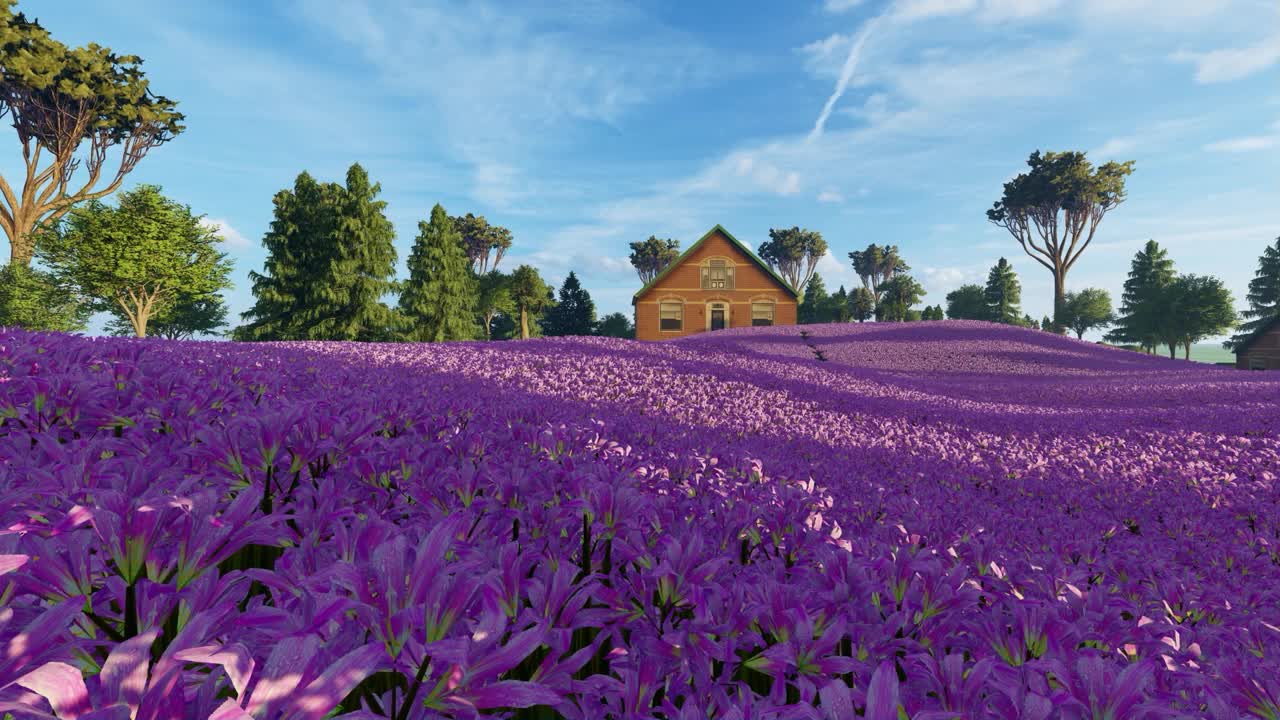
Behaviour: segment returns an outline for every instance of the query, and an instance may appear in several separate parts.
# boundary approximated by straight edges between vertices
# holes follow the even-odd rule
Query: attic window
[[[713,259],[701,268],[701,289],[734,289],[734,267],[722,259]]]
[[[682,330],[682,316],[683,304],[680,302],[662,301],[659,306],[660,314],[660,331],[678,331]]]

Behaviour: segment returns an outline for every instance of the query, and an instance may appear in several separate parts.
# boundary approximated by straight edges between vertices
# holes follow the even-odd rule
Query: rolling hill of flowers
[[[929,323],[750,328],[655,344],[595,338],[456,344],[226,343],[88,338],[0,329],[0,717],[89,720],[551,717],[637,719],[1280,718],[1280,378],[1111,349],[1035,331],[954,321]]]

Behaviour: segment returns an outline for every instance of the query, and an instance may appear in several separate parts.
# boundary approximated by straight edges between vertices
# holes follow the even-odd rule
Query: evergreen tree
[[[1052,320],[1048,315],[1043,316],[1040,322],[1039,329],[1046,331],[1053,331],[1053,325]]]
[[[926,306],[925,310],[922,313],[922,319],[930,321],[939,321],[945,319],[945,315],[941,305],[936,305],[932,306]]]
[[[528,265],[521,265],[511,275],[511,292],[512,300],[518,310],[520,338],[525,339],[531,338],[531,326],[538,326],[538,316],[547,308],[554,304],[552,290],[545,283],[536,269]]]
[[[85,330],[93,313],[93,305],[68,281],[57,277],[52,273],[21,264],[8,264],[0,268],[0,327],[19,327],[29,330],[76,332]]]
[[[850,321],[851,317],[851,310],[849,304],[851,296],[842,284],[836,292],[830,296],[826,310],[822,311],[821,316],[825,318],[825,322],[831,322],[846,323]]]
[[[875,308],[875,297],[870,290],[864,287],[854,289],[853,293],[849,294],[847,305],[849,312],[850,318],[862,323],[874,316]]]
[[[984,295],[988,318],[995,322],[1016,325],[1021,325],[1020,284],[1010,263],[1002,257],[989,273]]]
[[[263,242],[268,254],[263,273],[249,272],[256,300],[254,307],[241,316],[251,322],[235,330],[234,337],[241,340],[364,340],[387,339],[397,316],[380,298],[397,287],[392,278],[396,258],[393,227],[384,215],[385,201],[374,200],[381,187],[369,184],[367,175],[357,163],[348,171],[346,188],[335,183],[321,184],[304,171],[296,178],[293,190],[281,190],[274,198],[274,218]]]
[[[912,276],[900,273],[894,275],[877,288],[882,295],[876,306],[875,312],[878,321],[908,321],[912,316],[912,306],[918,303],[923,296],[927,294],[924,289]]]
[[[1241,313],[1246,320],[1239,327],[1239,333],[1223,344],[1229,349],[1236,347],[1280,314],[1280,237],[1277,237],[1275,244],[1265,248],[1259,259],[1255,277],[1250,281],[1246,297],[1249,307]]]
[[[806,288],[803,301],[798,305],[798,323],[803,324],[808,324],[830,322],[833,314],[832,299],[825,287],[825,283],[819,274],[815,273],[810,280]]]
[[[570,271],[559,291],[559,301],[547,311],[542,323],[545,335],[550,336],[591,336],[596,320],[595,306],[588,293],[581,285],[574,272]]]
[[[469,269],[469,261],[454,223],[441,205],[436,204],[432,210],[429,222],[420,220],[418,235],[408,261],[409,277],[400,298],[400,311],[411,326],[404,337],[412,341],[436,342],[471,339],[475,337],[476,282]]]
[[[990,316],[987,307],[984,287],[976,284],[966,284],[946,295],[947,308],[946,314],[949,319],[977,320],[988,320]]]
[[[1166,310],[1162,302],[1163,290],[1175,279],[1174,263],[1154,240],[1149,240],[1131,261],[1131,269],[1124,284],[1120,313],[1112,330],[1106,334],[1106,341],[1115,344],[1134,344],[1151,353],[1160,342],[1156,329],[1160,314]]]
[[[599,336],[629,339],[634,338],[634,327],[630,319],[624,314],[615,312],[605,315],[596,325],[594,334]]]

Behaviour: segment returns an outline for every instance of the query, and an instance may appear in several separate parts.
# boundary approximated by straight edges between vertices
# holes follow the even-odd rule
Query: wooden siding
[[[773,325],[795,325],[797,320],[797,304],[795,298],[772,277],[719,232],[715,232],[689,253],[680,265],[674,268],[635,301],[636,338],[642,340],[657,340],[679,337],[708,331],[708,302],[722,302],[729,307],[728,327],[746,327],[752,324],[752,302],[771,301],[775,304]],[[715,257],[725,258],[734,264],[734,289],[701,289],[700,263]],[[682,329],[678,331],[661,331],[659,320],[659,303],[665,300],[681,301],[684,309]]]
[[[1266,370],[1280,370],[1280,323],[1273,323],[1271,327],[1260,336],[1255,338],[1243,352],[1237,352],[1236,367],[1242,369],[1258,369],[1254,366],[1260,362]]]

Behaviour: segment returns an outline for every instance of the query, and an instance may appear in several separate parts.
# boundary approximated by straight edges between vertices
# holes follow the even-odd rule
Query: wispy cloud
[[[1233,138],[1212,142],[1205,145],[1204,149],[1208,151],[1234,153],[1258,151],[1280,146],[1280,120],[1271,126],[1271,132],[1266,134]]]
[[[844,195],[834,188],[826,188],[817,195],[817,201],[823,203],[842,203],[844,200]]]
[[[250,241],[246,238],[237,230],[229,224],[227,220],[206,217],[200,220],[202,225],[213,230],[218,236],[224,244],[231,248],[241,249],[251,247]]]
[[[1237,80],[1265,70],[1280,62],[1280,31],[1272,36],[1250,46],[1231,48],[1225,48],[1203,53],[1181,51],[1173,55],[1174,60],[1191,62],[1196,66],[1195,81],[1202,84],[1220,83]]]
[[[870,35],[880,21],[880,15],[866,22],[856,35],[852,39],[849,50],[846,56],[835,88],[822,109],[808,137],[813,140],[821,135],[835,105],[845,92],[856,69],[864,46]]]
[[[823,5],[824,12],[835,14],[846,12],[862,4],[864,0],[824,0]]]

